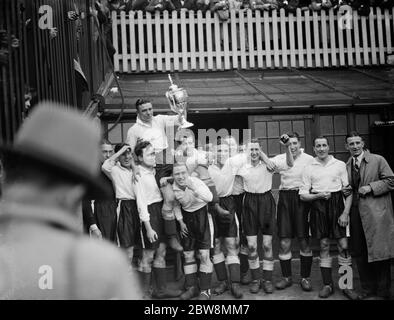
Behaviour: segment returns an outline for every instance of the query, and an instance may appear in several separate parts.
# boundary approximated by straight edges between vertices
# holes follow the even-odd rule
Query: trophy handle
[[[178,114],[178,113],[175,107],[175,103],[174,99],[170,96],[168,92],[165,93],[167,99],[170,106],[170,109],[174,112]]]

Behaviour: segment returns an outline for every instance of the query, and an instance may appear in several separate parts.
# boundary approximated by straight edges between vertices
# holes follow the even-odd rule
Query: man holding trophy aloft
[[[128,130],[127,137],[127,142],[133,150],[138,141],[142,140],[150,142],[154,148],[156,155],[156,172],[155,176],[156,180],[164,199],[162,211],[165,232],[169,239],[168,245],[176,251],[184,251],[178,240],[175,218],[174,205],[175,198],[172,187],[167,180],[172,179],[173,163],[173,157],[171,153],[165,153],[169,145],[167,138],[166,130],[173,130],[175,126],[182,128],[186,128],[194,125],[186,121],[186,116],[187,94],[186,90],[179,88],[173,83],[169,74],[171,85],[166,95],[172,111],[179,115],[153,115],[153,107],[150,101],[142,99],[136,100],[136,110],[137,116],[136,123]]]

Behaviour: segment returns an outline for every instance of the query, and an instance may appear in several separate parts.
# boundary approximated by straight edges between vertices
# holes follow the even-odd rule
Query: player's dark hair
[[[327,145],[329,146],[329,142],[328,138],[322,135],[315,137],[313,144],[315,147],[316,140],[319,139],[325,139],[327,141]]]
[[[288,138],[295,138],[299,141],[300,141],[300,137],[298,133],[296,132],[290,132],[286,134],[290,137]]]
[[[137,112],[138,110],[139,112],[139,107],[142,105],[149,103],[150,103],[152,102],[147,99],[140,98],[138,99],[137,100],[135,104]]]
[[[134,149],[134,152],[137,157],[142,156],[143,154],[143,150],[147,148],[149,146],[151,146],[151,143],[147,141],[141,141],[137,143]]]
[[[116,144],[114,150],[116,154],[121,148],[122,148],[127,145],[129,144],[123,143],[118,143],[120,144]]]
[[[345,143],[347,143],[347,139],[351,137],[360,137],[363,141],[363,137],[356,131],[350,131],[352,132],[348,132],[345,138]]]
[[[111,145],[113,144],[109,142],[109,140],[103,138],[101,141],[101,145]]]

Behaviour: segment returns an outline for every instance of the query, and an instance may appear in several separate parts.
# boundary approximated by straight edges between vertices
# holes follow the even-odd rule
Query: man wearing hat
[[[82,234],[77,217],[77,213],[82,199],[86,192],[107,195],[99,180],[99,153],[100,131],[98,125],[77,112],[65,107],[46,102],[38,105],[22,126],[15,139],[13,146],[2,146],[1,150],[5,157],[5,178],[2,201],[0,205],[0,232],[2,239],[0,246],[0,284],[0,299],[139,299],[142,294],[135,275],[127,273],[127,259],[120,251],[110,244],[91,240]]]

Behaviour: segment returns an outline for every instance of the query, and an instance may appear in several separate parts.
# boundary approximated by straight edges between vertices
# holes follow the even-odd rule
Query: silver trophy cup
[[[180,125],[178,129],[188,128],[194,125],[186,120],[187,114],[187,103],[188,95],[185,89],[181,88],[174,84],[172,80],[171,75],[168,75],[171,85],[166,93],[166,96],[170,106],[171,110],[176,113],[181,117]]]

